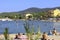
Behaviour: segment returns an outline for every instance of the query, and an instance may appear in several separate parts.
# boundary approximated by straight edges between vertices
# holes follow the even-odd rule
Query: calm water
[[[25,33],[24,25],[25,21],[21,20],[16,20],[18,21],[0,21],[0,34],[3,33],[5,28],[7,27],[9,29],[9,33],[20,33],[18,32],[23,33]],[[43,32],[49,32],[47,31],[54,29],[52,28],[56,28],[57,31],[60,32],[60,22],[50,22],[40,21],[36,20],[30,21],[27,20],[28,23],[31,28],[33,23],[35,31],[36,32],[37,32],[38,26],[39,24],[40,28],[40,31]]]

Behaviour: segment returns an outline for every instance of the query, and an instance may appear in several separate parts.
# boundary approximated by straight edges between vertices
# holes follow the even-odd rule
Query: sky
[[[12,12],[25,10],[25,9],[33,7],[42,8],[49,8],[56,7],[60,7],[60,0],[0,0],[0,12]]]

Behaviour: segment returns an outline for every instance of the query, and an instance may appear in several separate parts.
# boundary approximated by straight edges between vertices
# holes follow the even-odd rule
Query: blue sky
[[[49,8],[56,7],[60,6],[60,0],[0,0],[0,12],[6,12],[19,11],[24,10],[31,7],[44,8]]]

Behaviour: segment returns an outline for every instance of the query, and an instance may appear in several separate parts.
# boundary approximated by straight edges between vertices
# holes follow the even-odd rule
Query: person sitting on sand
[[[46,32],[44,32],[42,36],[42,40],[47,40],[48,38],[48,36]]]
[[[48,33],[48,35],[52,35],[51,29]]]
[[[18,38],[21,38],[22,34],[23,33],[18,33]]]
[[[19,35],[18,33],[18,37],[21,39],[19,40],[27,40],[29,38],[24,34],[20,33]]]
[[[15,38],[15,39],[19,39],[17,34]]]
[[[28,39],[27,35],[23,34],[21,39],[24,40],[28,40]]]
[[[57,32],[55,28],[54,28],[52,32],[53,35],[57,35]]]

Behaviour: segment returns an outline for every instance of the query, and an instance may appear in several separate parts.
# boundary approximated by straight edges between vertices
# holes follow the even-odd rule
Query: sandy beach
[[[9,34],[9,39],[11,39],[9,40],[14,39],[16,34]],[[0,34],[0,39],[4,39],[4,35],[2,34]]]
[[[48,36],[48,39],[52,40],[52,39],[56,40],[60,40],[60,36],[59,36],[52,35]]]
[[[52,39],[56,40],[60,40],[60,36],[58,35],[50,35],[49,34],[48,39],[52,40]],[[16,34],[9,34],[9,38],[10,40],[14,40]],[[3,39],[4,39],[4,38],[3,34],[0,34],[0,40]],[[40,38],[39,40],[41,40]]]

